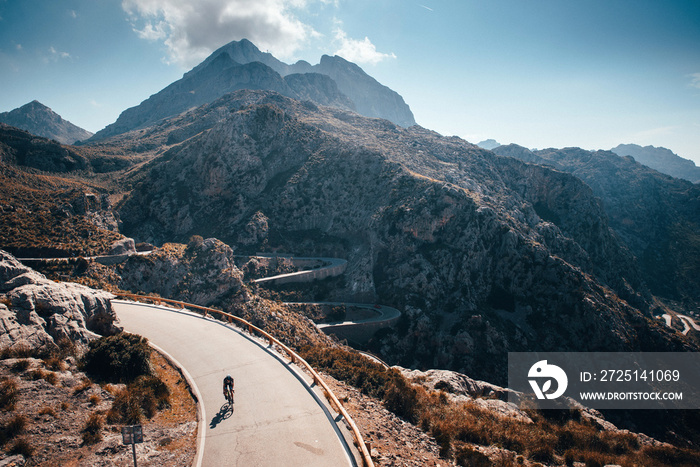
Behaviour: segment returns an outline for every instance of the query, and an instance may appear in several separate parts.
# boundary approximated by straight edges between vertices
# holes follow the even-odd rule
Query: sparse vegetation
[[[459,465],[491,465],[483,454],[473,449],[470,445],[497,446],[525,455],[533,463],[548,464],[582,462],[586,465],[604,465],[608,464],[669,466],[694,465],[695,452],[671,447],[658,448],[642,447],[637,437],[632,433],[603,431],[597,423],[584,418],[578,410],[543,411],[531,410],[526,411],[534,423],[528,423],[500,415],[470,402],[452,402],[440,391],[429,391],[412,383],[394,369],[387,369],[355,352],[340,348],[307,347],[300,353],[312,366],[327,372],[332,376],[356,387],[364,393],[381,399],[387,409],[431,434],[439,446],[441,456],[455,461]]]
[[[143,376],[138,378],[116,394],[115,399],[111,408],[108,413],[108,422],[112,424],[116,423],[133,424],[140,423],[144,417],[148,419],[152,418],[157,412],[170,406],[170,391],[163,381],[154,376]]]

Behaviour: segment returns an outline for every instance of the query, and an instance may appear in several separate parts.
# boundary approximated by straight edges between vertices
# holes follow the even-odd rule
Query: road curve
[[[358,465],[342,434],[342,421],[335,422],[322,397],[309,387],[305,377],[293,369],[288,362],[256,340],[223,323],[188,312],[149,305],[113,300],[113,307],[126,331],[141,334],[170,354],[190,373],[202,396],[206,426],[202,465],[207,466],[231,465],[242,466],[329,466]],[[235,379],[235,401],[233,413],[225,411],[221,380],[230,372]]]

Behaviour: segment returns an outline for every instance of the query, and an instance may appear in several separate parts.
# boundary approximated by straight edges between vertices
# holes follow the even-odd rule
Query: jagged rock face
[[[0,250],[0,293],[4,294],[4,300],[0,307],[0,347],[11,347],[17,345],[26,345],[32,348],[52,347],[63,339],[67,339],[80,346],[84,346],[99,334],[111,334],[119,330],[115,324],[116,316],[111,307],[112,294],[71,283],[56,283],[20,263],[8,253]]]
[[[319,73],[298,73],[285,76],[284,80],[293,91],[293,97],[300,100],[313,102],[321,105],[330,106],[346,110],[357,110],[353,101],[340,91],[335,81],[327,76]]]
[[[483,381],[473,379],[463,374],[446,370],[429,370],[424,372],[419,370],[413,370],[397,367],[406,378],[431,390],[442,391],[455,401],[470,401],[474,404],[501,416],[517,420],[524,423],[529,423],[533,422],[526,412],[521,410],[513,403],[507,400],[519,400],[519,394],[512,390]]]
[[[375,79],[368,75],[357,65],[338,56],[331,56],[323,55],[319,64],[308,68],[302,62],[291,67],[292,70],[307,72],[311,71],[329,76],[337,83],[338,89],[350,98],[354,104],[357,112],[364,116],[386,119],[403,127],[409,127],[416,124],[413,114],[400,95],[387,87],[380,84]]]
[[[648,146],[644,147],[634,144],[621,144],[610,150],[620,156],[631,156],[638,162],[660,172],[695,183],[700,183],[700,168],[692,161],[681,157],[675,154],[671,150],[661,147]]]
[[[607,226],[607,220],[590,189],[574,177],[492,154],[457,138],[446,138],[418,127],[404,129],[383,120],[369,119],[330,108],[318,108],[270,93],[242,92],[227,96],[200,111],[213,113],[215,105],[229,109],[223,121],[153,160],[142,183],[135,188],[120,210],[126,233],[140,241],[161,242],[166,239],[186,240],[192,234],[215,236],[233,244],[242,238],[258,240],[246,247],[251,253],[271,246],[304,255],[341,256],[349,260],[344,289],[336,291],[336,298],[374,299],[406,311],[397,331],[376,342],[383,355],[408,367],[436,367],[468,370],[471,375],[492,379],[505,365],[505,352],[512,350],[585,350],[678,349],[688,345],[645,314],[649,304],[634,261]]]
[[[233,251],[230,247],[215,239],[192,240],[187,247],[183,245],[168,245],[145,256],[135,255],[116,267],[116,271],[121,277],[120,286],[126,290],[140,291],[149,294],[156,293],[165,297],[177,297],[182,300],[193,303],[208,304],[218,301],[223,297],[235,296],[242,291],[242,274],[234,264]]]
[[[315,73],[329,76],[336,84],[341,93],[348,97],[353,104],[350,108],[365,116],[386,119],[403,127],[409,127],[416,124],[414,117],[409,107],[398,93],[379,83],[355,64],[337,56],[322,56],[319,64],[313,66],[305,61],[299,61],[292,65],[285,64],[268,53],[264,53],[248,40],[244,40],[231,42],[217,50],[193,71],[213,60],[220,54],[227,54],[234,60],[240,63],[248,63],[257,61],[265,64],[276,71],[281,75],[286,77],[291,74],[306,74]],[[328,105],[313,99],[313,101],[323,105]],[[349,108],[332,104],[327,104],[342,108]]]
[[[135,107],[125,110],[114,123],[95,134],[93,140],[99,140],[151,125],[161,120],[213,101],[230,92],[243,89],[256,90],[272,90],[289,97],[358,112],[363,115],[388,119],[406,127],[415,124],[412,113],[400,95],[379,83],[368,75],[359,67],[338,57],[322,57],[320,65],[312,66],[304,61],[290,67],[269,54],[260,52],[250,41],[233,42],[219,49],[180,79]]]
[[[572,173],[591,187],[593,194],[601,199],[611,225],[638,260],[644,280],[655,295],[676,300],[683,300],[689,303],[700,301],[700,289],[697,278],[700,274],[700,266],[697,260],[700,254],[698,232],[700,228],[700,187],[684,180],[671,178],[625,157],[620,157],[610,151],[587,151],[579,148],[547,149],[534,152],[516,145],[497,147],[494,152],[527,161],[552,166],[561,171]]]
[[[0,113],[0,122],[22,129],[39,136],[52,139],[64,144],[73,144],[77,141],[87,139],[91,137],[92,133],[77,126],[67,121],[47,107],[35,100],[23,106],[8,112]]]

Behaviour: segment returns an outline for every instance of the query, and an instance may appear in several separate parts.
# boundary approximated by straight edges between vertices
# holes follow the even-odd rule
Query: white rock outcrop
[[[110,334],[119,330],[115,322],[116,316],[109,301],[114,296],[107,292],[95,290],[75,283],[57,283],[48,279],[43,275],[23,265],[7,252],[0,250],[0,349],[20,345],[37,349],[51,347],[63,339],[68,339],[80,347],[84,346],[100,334]]]

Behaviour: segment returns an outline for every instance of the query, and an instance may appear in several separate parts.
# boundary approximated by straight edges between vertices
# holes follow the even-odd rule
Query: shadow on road
[[[225,403],[220,409],[218,413],[213,417],[210,423],[210,428],[213,429],[220,423],[224,420],[230,417],[233,413],[234,409],[233,404]]]

